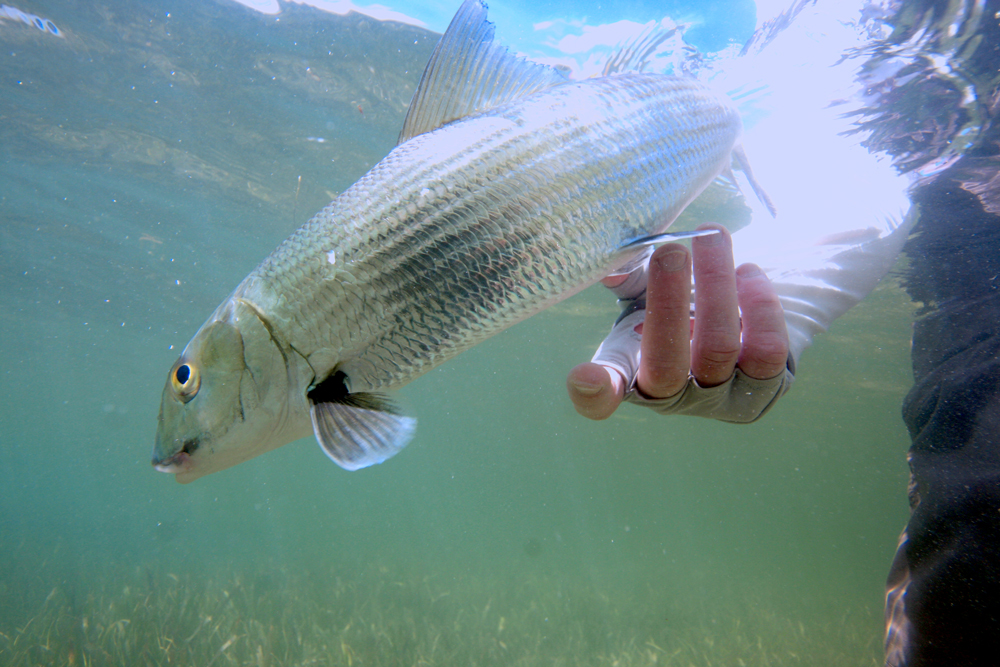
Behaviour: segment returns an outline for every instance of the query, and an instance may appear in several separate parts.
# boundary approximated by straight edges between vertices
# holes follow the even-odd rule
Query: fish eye
[[[186,361],[176,366],[172,372],[170,377],[173,390],[184,403],[188,402],[196,395],[200,387],[200,376],[196,367]]]

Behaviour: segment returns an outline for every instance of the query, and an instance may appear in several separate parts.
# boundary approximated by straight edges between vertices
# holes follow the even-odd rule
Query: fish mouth
[[[193,438],[186,441],[179,451],[165,458],[158,458],[159,446],[154,448],[154,455],[152,464],[157,471],[172,474],[185,473],[190,471],[195,463],[192,460],[192,454],[198,449],[199,445],[198,439]]]
[[[191,453],[195,448],[186,446],[175,454],[159,460],[153,458],[153,467],[159,471],[174,475],[185,472],[190,472],[192,467],[194,467],[194,461],[191,460]]]
[[[153,461],[154,467],[157,471],[172,474],[189,472],[193,466],[193,462],[190,455],[185,451],[181,451],[161,461]]]

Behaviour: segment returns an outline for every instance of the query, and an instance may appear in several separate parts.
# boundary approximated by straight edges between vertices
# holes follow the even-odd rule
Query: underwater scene
[[[0,343],[4,352],[0,430],[0,665],[254,665],[439,665],[750,666],[883,664],[885,578],[908,513],[907,431],[899,412],[912,383],[909,335],[920,305],[903,288],[903,255],[870,294],[814,339],[797,366],[793,388],[760,421],[747,425],[655,413],[629,404],[599,423],[578,416],[566,394],[566,374],[593,354],[620,313],[613,294],[596,284],[440,365],[397,392],[398,403],[419,420],[412,443],[384,464],[349,473],[331,462],[310,436],[184,485],[150,465],[163,382],[181,351],[212,311],[275,247],[392,151],[425,65],[460,2],[369,8],[197,0],[19,0],[0,8]],[[513,49],[579,77],[593,76],[614,51],[654,20],[673,27],[663,67],[675,74],[721,71],[771,15],[770,31],[793,30],[795,12],[744,1],[559,3],[491,2],[498,38]],[[834,158],[807,144],[796,161],[751,144],[753,113],[747,112],[748,153],[779,211],[795,211],[787,231],[763,238],[776,247],[796,234],[822,236],[811,214],[855,199],[849,181],[829,181]],[[717,219],[724,208],[696,201],[681,222],[690,226]],[[802,181],[830,187],[830,199],[788,203]],[[821,89],[834,55],[802,76]],[[894,200],[872,214],[902,222],[905,210]],[[745,261],[757,260],[737,232],[733,243]]]

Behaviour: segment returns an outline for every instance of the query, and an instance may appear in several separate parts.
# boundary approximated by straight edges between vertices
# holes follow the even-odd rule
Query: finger
[[[619,373],[598,364],[588,362],[577,366],[571,370],[567,380],[567,389],[575,408],[579,414],[594,420],[602,420],[611,416],[623,400],[624,392],[624,381]]]
[[[693,239],[695,299],[695,316],[694,331],[691,346],[691,372],[700,385],[706,387],[716,386],[728,380],[735,370],[740,352],[740,321],[731,237],[726,229],[718,225],[703,225],[698,229],[719,229],[720,233]]]
[[[691,260],[686,248],[678,244],[668,244],[657,249],[650,259],[645,318],[642,333],[640,364],[636,383],[640,392],[649,398],[661,398],[674,395],[684,387],[688,380],[691,356],[690,333]]]
[[[766,275],[755,264],[743,264],[736,271],[739,306],[742,312],[742,347],[738,364],[741,370],[750,377],[763,380],[773,378],[785,371],[789,350],[789,341],[783,309],[779,299]]]

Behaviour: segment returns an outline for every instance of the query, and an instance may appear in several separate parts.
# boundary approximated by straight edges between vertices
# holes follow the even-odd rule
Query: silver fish
[[[554,69],[513,56],[496,41],[482,0],[465,1],[432,55],[407,114],[397,148],[289,238],[258,266],[214,312],[172,366],[164,389],[152,463],[184,484],[313,433],[329,457],[349,471],[383,461],[399,451],[412,436],[416,420],[400,412],[386,395],[470,347],[636,261],[645,244],[670,239],[663,233],[682,210],[738,157],[742,122],[731,103],[693,80],[630,72],[573,82]]]

